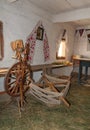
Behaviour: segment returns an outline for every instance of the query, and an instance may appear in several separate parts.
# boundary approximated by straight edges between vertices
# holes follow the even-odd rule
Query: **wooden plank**
[[[38,71],[46,69],[59,68],[68,66],[70,65],[62,64],[57,64],[59,65],[55,64],[43,64],[39,65],[31,65],[31,71]],[[9,68],[0,68],[0,76],[4,75],[8,72]]]

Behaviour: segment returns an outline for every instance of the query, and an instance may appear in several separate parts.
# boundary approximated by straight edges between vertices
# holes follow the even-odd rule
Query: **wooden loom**
[[[61,79],[50,76],[46,74],[46,71],[44,67],[42,75],[40,79],[37,83],[31,83],[30,86],[30,93],[38,99],[45,103],[49,106],[51,106],[61,104],[62,101],[66,106],[68,106],[69,108],[70,105],[65,98],[68,92],[70,84],[70,79],[66,79],[65,81],[65,79]]]

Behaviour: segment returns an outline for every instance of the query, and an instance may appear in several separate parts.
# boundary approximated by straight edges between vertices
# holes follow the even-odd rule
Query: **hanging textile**
[[[90,29],[86,29],[87,33],[88,44],[89,42],[90,44]]]
[[[27,36],[26,43],[24,44],[29,44],[30,50],[28,57],[28,61],[29,59],[30,63],[34,63],[33,62],[34,53],[35,49],[36,42],[37,38],[36,40],[37,35],[37,31],[38,27],[39,27],[43,28],[44,31],[43,36],[42,42],[43,44],[44,60],[45,61],[49,60],[50,56],[49,55],[49,49],[48,40],[45,29],[44,28],[44,26],[43,26],[41,21],[39,21],[33,30],[28,37]]]
[[[81,38],[83,34],[85,29],[79,29],[75,31],[75,35],[79,34],[78,33],[78,31]]]
[[[84,30],[84,29],[79,29],[80,38],[83,34]]]
[[[49,49],[48,40],[45,29],[44,31],[43,44],[44,55],[44,59],[45,61],[49,60],[50,56],[49,58]]]

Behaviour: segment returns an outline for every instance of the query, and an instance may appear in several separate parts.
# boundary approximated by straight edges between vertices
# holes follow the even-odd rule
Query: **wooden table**
[[[48,72],[52,72],[50,71],[54,68],[59,68],[69,66],[66,64],[57,64],[59,65],[55,64],[43,64],[39,65],[31,65],[31,70],[32,72],[37,71],[44,70],[44,68],[48,70]],[[8,72],[9,68],[0,68],[0,74],[1,78],[2,76],[6,76],[4,75]]]
[[[0,77],[6,76],[4,75],[8,72],[8,68],[0,68]]]
[[[82,79],[82,72],[84,66],[85,68],[85,76],[84,80],[87,80],[88,72],[88,67],[90,67],[90,59],[88,58],[74,58],[73,60],[79,61],[79,69],[78,78],[78,82],[79,84],[82,83],[81,77]]]
[[[40,71],[42,71],[42,74],[46,74],[43,72],[48,72],[48,74],[51,74],[52,73],[52,69],[57,68],[59,68],[68,66],[70,65],[62,64],[57,64],[59,65],[55,64],[42,64],[40,65],[32,65],[30,66],[31,70],[31,77],[33,80],[33,72]],[[0,68],[0,77],[2,77],[6,76],[6,75],[8,72],[10,68]]]

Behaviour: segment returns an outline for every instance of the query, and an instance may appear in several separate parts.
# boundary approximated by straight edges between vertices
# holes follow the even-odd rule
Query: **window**
[[[65,39],[62,39],[59,45],[59,48],[57,54],[57,59],[65,59]]]
[[[65,55],[66,43],[65,36],[66,30],[63,31],[62,40],[61,38],[60,43],[57,44],[59,44],[57,49],[58,49],[56,53],[56,59],[65,59]]]

